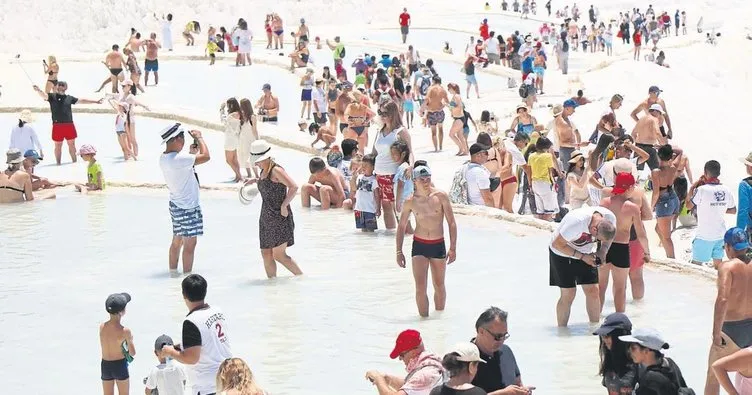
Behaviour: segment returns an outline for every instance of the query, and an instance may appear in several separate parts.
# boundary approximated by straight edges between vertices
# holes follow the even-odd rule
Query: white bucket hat
[[[27,109],[23,110],[22,110],[19,116],[19,120],[20,120],[25,123],[29,123],[34,122],[34,117],[31,111]]]
[[[251,144],[250,149],[251,160],[254,164],[265,160],[271,158],[271,145],[267,141],[263,140],[256,140]]]

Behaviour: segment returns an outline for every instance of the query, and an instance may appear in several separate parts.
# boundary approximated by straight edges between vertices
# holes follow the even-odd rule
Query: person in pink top
[[[720,384],[727,393],[731,395],[748,395],[752,394],[752,347],[748,347],[718,360],[712,364],[712,368],[716,377]],[[736,372],[735,380],[733,384],[729,377],[729,372]]]
[[[416,330],[409,329],[400,333],[396,340],[395,346],[390,355],[391,360],[398,358],[405,364],[408,375],[403,378],[373,370],[366,372],[366,378],[376,386],[379,394],[410,395],[429,395],[432,389],[445,381],[446,373],[439,357],[425,349],[420,333]]]

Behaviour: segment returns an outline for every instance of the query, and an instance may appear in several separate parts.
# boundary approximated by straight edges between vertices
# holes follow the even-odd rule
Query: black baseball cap
[[[171,337],[163,334],[156,339],[155,344],[155,351],[158,351],[157,352],[161,351],[163,347],[167,345],[171,346],[175,345]]]
[[[488,151],[489,147],[486,146],[478,143],[475,143],[471,145],[469,149],[470,155],[474,155],[481,152]]]
[[[628,317],[624,314],[619,312],[615,312],[607,316],[601,326],[593,332],[593,335],[598,335],[602,336],[609,335],[612,331],[616,329],[620,329],[631,333],[632,328],[632,324]]]
[[[126,306],[131,300],[131,296],[127,293],[118,293],[116,294],[112,294],[107,297],[105,305],[106,305],[106,311],[111,314],[117,314],[125,310]]]

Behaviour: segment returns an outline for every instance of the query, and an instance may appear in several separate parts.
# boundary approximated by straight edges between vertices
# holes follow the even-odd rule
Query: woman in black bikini
[[[342,131],[345,139],[349,138],[358,141],[358,146],[364,149],[368,143],[368,125],[371,118],[375,115],[371,109],[360,101],[355,100],[346,107],[345,116],[348,122],[348,127]]]
[[[43,65],[45,74],[47,74],[47,80],[44,92],[49,93],[53,92],[54,87],[57,85],[58,80],[59,66],[56,60],[56,56],[50,55],[47,60],[48,61],[43,60]]]
[[[13,203],[33,200],[31,176],[22,169],[22,165],[24,158],[20,150],[16,149],[11,149],[6,153],[8,168],[2,173],[0,173],[0,203]]]
[[[449,134],[449,136],[459,148],[457,156],[469,155],[469,148],[463,134],[463,126],[465,122],[464,109],[464,103],[462,102],[460,90],[459,86],[454,83],[450,83],[447,87],[449,92],[451,93],[451,98],[448,104],[453,120]]]

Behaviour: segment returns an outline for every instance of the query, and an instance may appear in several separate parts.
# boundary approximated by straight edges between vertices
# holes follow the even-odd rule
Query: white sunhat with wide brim
[[[265,160],[271,158],[271,145],[267,141],[263,140],[257,140],[252,143],[250,148],[251,162],[254,164]]]
[[[245,184],[240,187],[238,193],[239,200],[242,204],[247,205],[251,204],[253,200],[259,193],[257,183],[253,183],[251,184]]]

